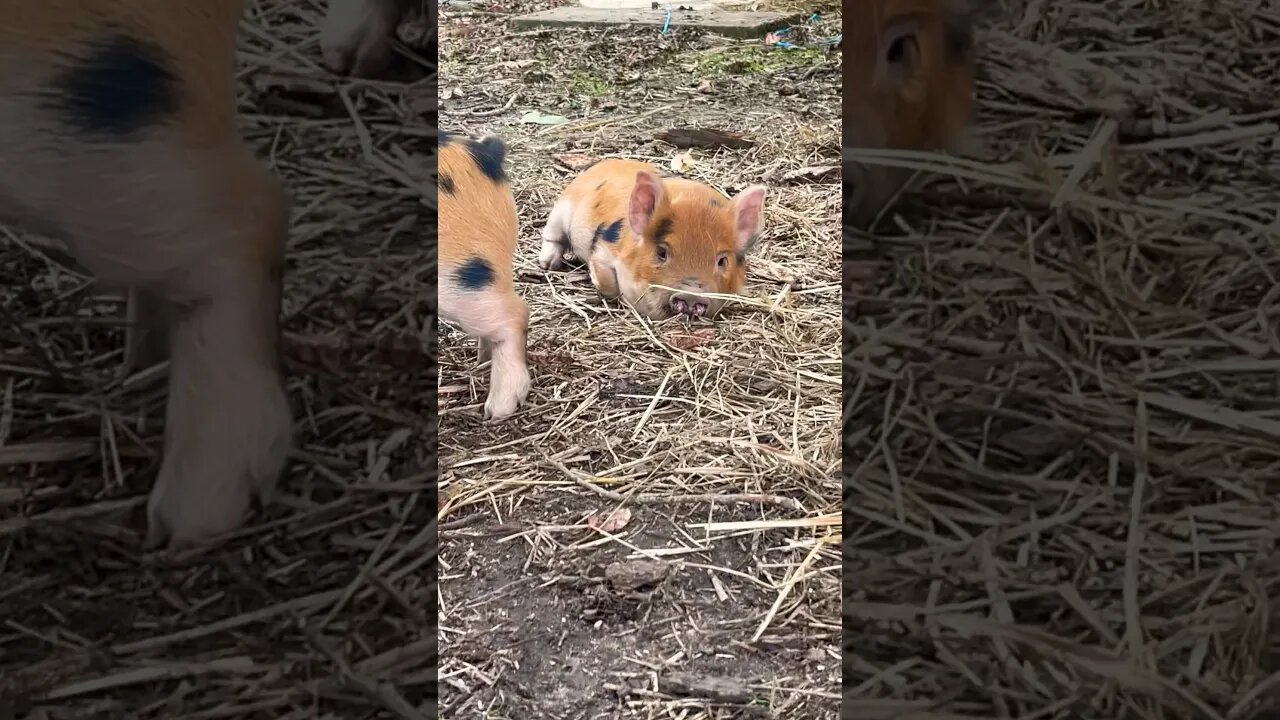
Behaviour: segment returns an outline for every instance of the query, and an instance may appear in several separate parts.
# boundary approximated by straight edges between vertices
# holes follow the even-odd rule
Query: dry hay
[[[980,161],[909,160],[953,176],[881,220],[874,242],[883,282],[858,301],[846,345],[846,566],[845,713],[858,718],[1246,718],[1276,704],[1277,610],[1269,601],[1280,588],[1280,559],[1276,555],[1280,426],[1277,422],[1277,239],[1280,6],[1273,2],[1181,2],[1007,3],[983,28],[978,131],[986,150]]]
[[[436,383],[422,352],[434,320],[433,211],[423,206],[423,169],[433,166],[432,84],[348,83],[321,70],[315,39],[321,4],[260,0],[242,28],[241,103],[246,134],[284,179],[296,199],[284,304],[289,388],[298,421],[298,448],[280,497],[256,522],[219,549],[164,558],[141,555],[142,507],[159,462],[164,386],[140,377],[119,381],[121,305],[41,239],[0,228],[0,420],[0,717],[91,718],[311,718],[434,717],[435,674],[434,581],[434,439],[429,418]]]
[[[838,176],[813,185],[772,182],[763,236],[743,300],[716,322],[644,321],[621,305],[601,302],[583,271],[544,273],[535,265],[546,213],[575,172],[560,164],[610,156],[638,157],[665,166],[678,151],[653,137],[671,126],[740,131],[758,144],[746,150],[695,151],[688,175],[731,192],[786,171],[837,163],[839,71],[827,50],[795,54],[688,32],[510,31],[506,16],[541,8],[528,3],[503,3],[501,8],[445,10],[441,21],[441,124],[447,131],[499,134],[509,146],[508,170],[521,216],[516,289],[531,306],[530,356],[534,385],[528,408],[499,424],[481,421],[488,367],[477,369],[475,342],[452,330],[441,332],[441,710],[446,718],[834,717],[836,713],[837,549],[830,528],[813,525],[836,506],[839,394]],[[632,513],[626,526],[600,532],[588,527],[620,506]],[[531,109],[570,120],[547,126],[519,122]],[[701,528],[698,522],[759,521],[740,529]],[[813,29],[815,38],[837,32],[838,16]],[[666,581],[631,588],[654,571]]]

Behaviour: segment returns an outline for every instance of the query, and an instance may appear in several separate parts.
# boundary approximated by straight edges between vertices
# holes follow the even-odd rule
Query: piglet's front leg
[[[210,208],[224,208],[192,224],[197,236],[180,239],[191,247],[192,271],[170,274],[161,282],[171,314],[169,387],[164,459],[148,503],[147,546],[177,548],[207,543],[243,525],[255,500],[267,504],[281,475],[292,443],[292,419],[281,372],[279,319],[281,309],[284,251],[288,229],[288,199],[270,175],[243,151],[225,153],[241,160],[207,170],[206,183],[216,185],[207,202]]]
[[[241,526],[248,515],[253,498],[266,503],[284,466],[290,445],[291,415],[279,374],[276,353],[278,290],[262,270],[246,268],[243,275],[223,277],[217,293],[182,310],[173,331],[165,458],[149,501],[148,547],[196,545]]]
[[[589,265],[589,273],[593,284],[602,296],[609,299],[616,299],[621,294],[616,273],[612,265],[603,260],[597,252],[597,257],[593,257]]]

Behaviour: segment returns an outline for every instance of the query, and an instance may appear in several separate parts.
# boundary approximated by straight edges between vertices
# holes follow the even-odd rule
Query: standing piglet
[[[845,148],[925,150],[951,149],[968,123],[972,108],[974,79],[974,58],[971,26],[975,0],[858,0],[846,4],[846,25],[851,26],[848,56],[844,59],[843,114]],[[847,162],[845,169],[845,215],[847,223],[866,224],[911,175],[908,170]]]
[[[491,385],[484,412],[486,418],[499,419],[513,414],[530,391],[530,377],[526,362],[527,304],[515,293],[512,260],[517,245],[518,225],[515,205],[504,170],[505,146],[495,135],[473,140],[441,132],[438,157],[438,293],[440,318],[460,324],[466,333],[478,338],[481,362],[491,358]]]
[[[621,297],[650,319],[661,319],[676,314],[698,317],[717,315],[726,300],[707,294],[728,295],[739,293],[745,281],[747,257],[761,229],[766,188],[754,184],[730,199],[705,184],[683,178],[661,177],[655,167],[639,161],[607,159],[593,165],[571,182],[554,205],[544,228],[539,263],[544,269],[559,269],[567,252],[587,262],[593,284],[605,298]]]
[[[265,500],[277,482],[290,447],[291,421],[278,355],[282,271],[289,215],[286,193],[240,138],[236,125],[235,38],[244,0],[0,0],[0,221],[60,239],[80,263],[106,286],[135,289],[131,311],[138,324],[130,357],[139,359],[140,337],[161,338],[170,358],[164,458],[148,504],[148,545],[175,547],[202,542],[241,525],[255,496]]]

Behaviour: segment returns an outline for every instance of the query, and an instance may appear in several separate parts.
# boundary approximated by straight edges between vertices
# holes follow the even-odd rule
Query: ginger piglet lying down
[[[843,106],[844,148],[920,150],[954,150],[969,122],[973,101],[975,64],[972,31],[975,0],[858,0],[846,4],[845,23],[851,27],[844,65]],[[911,170],[851,161],[844,163],[844,216],[847,224],[866,225],[911,176]]]
[[[539,263],[544,269],[560,269],[568,252],[587,263],[594,287],[606,298],[622,298],[644,316],[657,320],[676,314],[697,317],[713,317],[722,309],[725,299],[709,296],[739,294],[745,282],[748,256],[762,228],[765,187],[754,184],[730,199],[707,185],[685,178],[661,177],[656,168],[640,161],[606,158],[587,169],[567,186],[553,207],[544,228]]]

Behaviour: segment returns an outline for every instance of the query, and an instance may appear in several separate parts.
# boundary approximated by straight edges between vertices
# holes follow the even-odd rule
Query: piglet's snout
[[[681,293],[676,293],[671,296],[670,303],[671,309],[676,313],[693,317],[701,317],[706,315],[709,309],[709,304],[706,299],[693,294]]]
[[[842,171],[844,175],[843,188],[843,223],[853,225],[860,224],[862,217],[866,214],[871,195],[868,191],[866,166],[852,159],[846,148]]]

